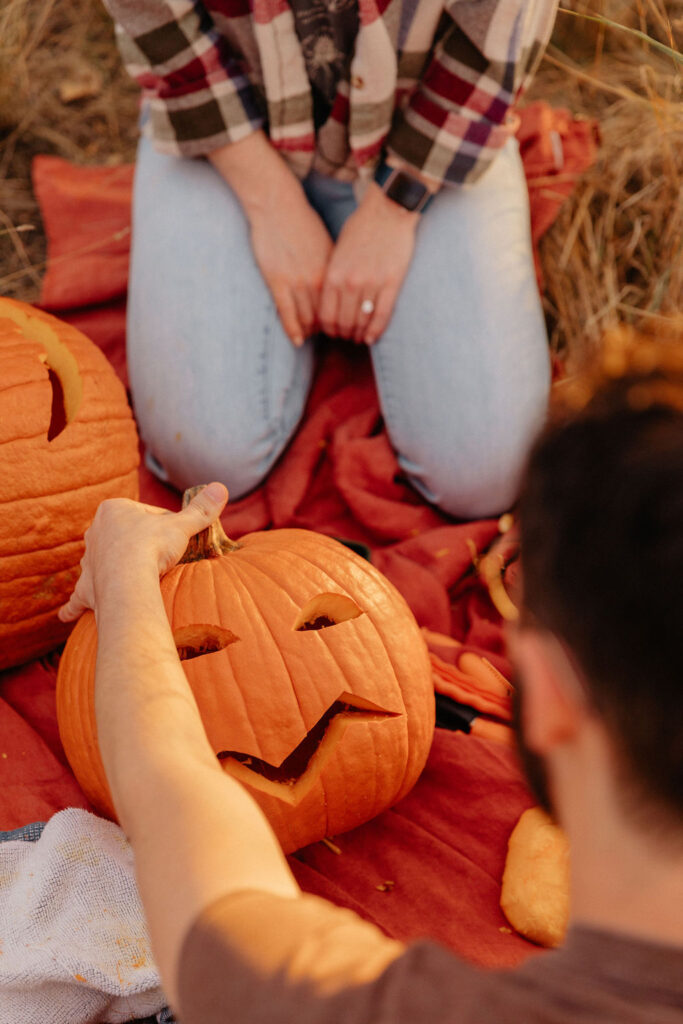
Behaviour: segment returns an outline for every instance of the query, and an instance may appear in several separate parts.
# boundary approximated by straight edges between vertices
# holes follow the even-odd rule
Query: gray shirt
[[[205,911],[190,930],[184,944],[179,970],[180,1018],[182,1024],[217,1024],[235,1020],[248,1024],[449,1024],[683,1024],[683,948],[657,944],[583,927],[572,928],[562,949],[532,957],[520,969],[484,970],[470,966],[436,944],[422,941],[405,947],[354,915],[312,895],[290,900],[261,893],[241,893],[223,898]]]

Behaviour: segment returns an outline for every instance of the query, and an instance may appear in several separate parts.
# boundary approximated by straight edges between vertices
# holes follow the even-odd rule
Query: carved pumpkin
[[[261,806],[286,852],[357,826],[396,802],[413,786],[426,761],[434,729],[434,696],[427,647],[405,600],[375,568],[336,541],[306,530],[284,529],[246,535],[237,543],[230,542],[218,524],[192,542],[181,563],[162,578],[161,589],[174,638],[211,744],[225,771],[240,779]],[[85,795],[102,814],[115,817],[97,745],[93,695],[97,637],[93,613],[87,613],[74,628],[61,660],[57,689],[58,725],[67,756]]]
[[[71,628],[59,622],[55,612],[68,597],[76,581],[83,552],[83,535],[102,499],[118,496],[138,498],[138,452],[137,433],[124,389],[103,354],[78,330],[39,310],[13,300],[0,298],[0,561],[0,670],[45,653],[64,640]]]

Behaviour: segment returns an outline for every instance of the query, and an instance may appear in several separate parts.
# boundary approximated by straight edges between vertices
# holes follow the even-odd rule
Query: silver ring
[[[373,313],[375,309],[375,304],[370,298],[363,300],[360,306],[360,309],[363,314],[369,315]]]

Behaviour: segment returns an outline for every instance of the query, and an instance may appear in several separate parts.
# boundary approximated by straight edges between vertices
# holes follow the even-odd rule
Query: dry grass
[[[30,162],[37,153],[56,154],[80,163],[117,163],[135,158],[135,150],[138,91],[121,66],[115,45],[111,21],[100,0],[4,0],[0,15],[0,293],[30,300],[37,298],[41,270],[45,256],[45,242],[30,179]]]
[[[683,67],[637,38],[560,12],[550,49],[540,68],[530,98],[543,98],[600,122],[602,145],[598,164],[585,175],[541,245],[549,329],[554,348],[579,356],[594,344],[605,329],[620,320],[652,328],[683,312],[682,192],[683,164]],[[35,153],[55,153],[81,163],[113,163],[134,159],[138,92],[119,64],[110,21],[99,0],[6,0],[0,15],[0,292],[31,300],[37,296],[45,251],[37,207],[30,187],[30,162]],[[679,50],[683,20],[683,0],[612,0],[575,0],[572,9],[609,17]]]
[[[683,314],[683,66],[632,37],[560,14],[556,31],[533,93],[581,114],[598,118],[602,142],[597,164],[583,176],[571,200],[565,204],[555,225],[540,244],[546,284],[545,300],[553,346],[579,359],[595,346],[605,331],[624,321],[640,330],[669,332]],[[639,14],[637,4],[613,3],[609,15],[677,48],[676,37],[683,25],[683,5],[663,11],[652,2]]]

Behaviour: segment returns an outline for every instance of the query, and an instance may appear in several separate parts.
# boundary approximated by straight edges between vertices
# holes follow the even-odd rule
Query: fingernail
[[[206,487],[202,493],[209,497],[212,500],[218,502],[222,501],[224,497],[224,485],[217,482],[213,482]]]
[[[303,337],[298,336],[294,336],[292,339],[293,344],[298,347],[301,347],[303,343]]]

